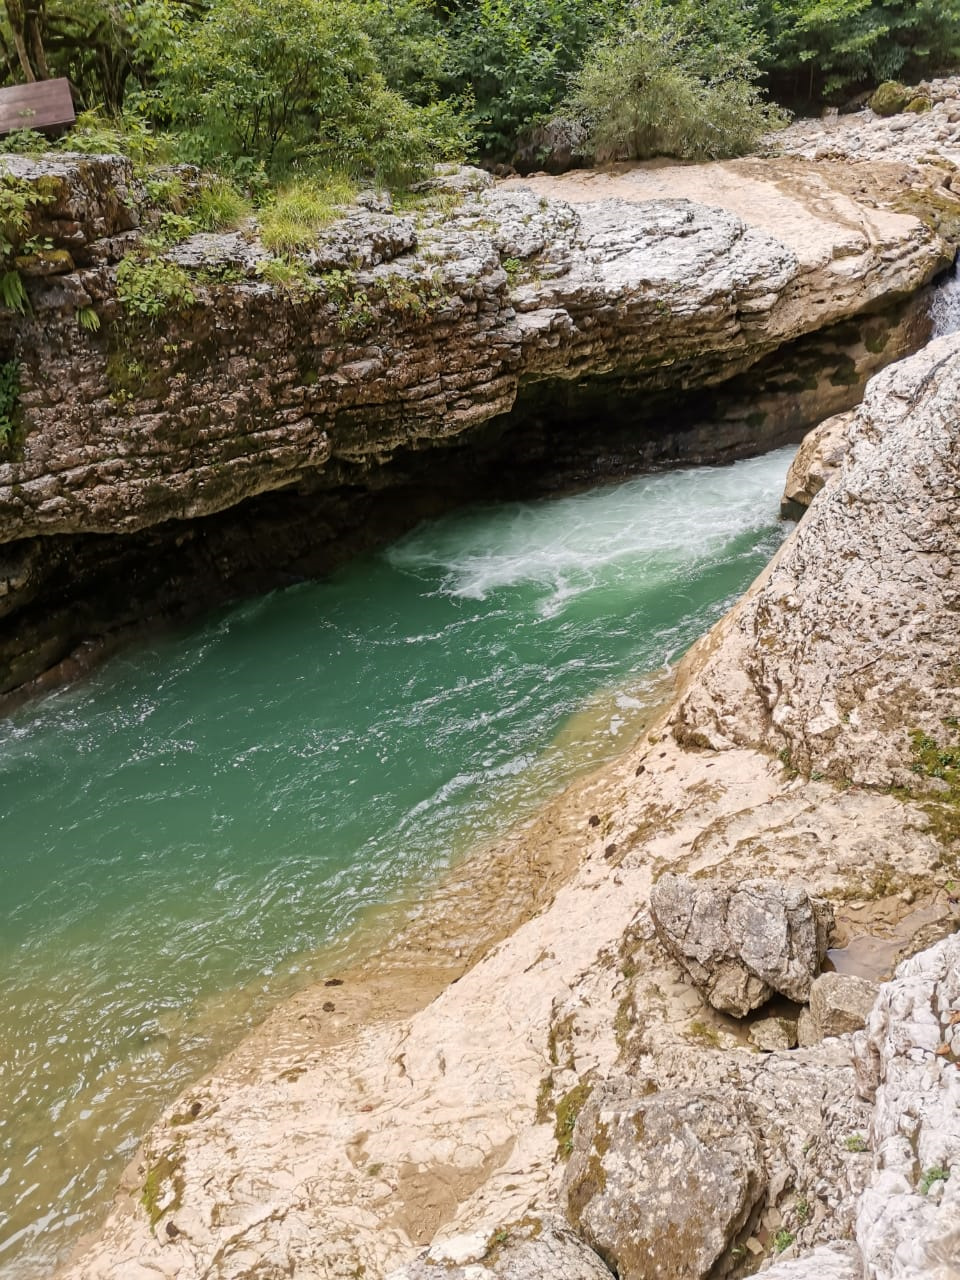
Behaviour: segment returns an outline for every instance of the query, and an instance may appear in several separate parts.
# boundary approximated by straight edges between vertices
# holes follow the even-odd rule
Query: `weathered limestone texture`
[[[877,984],[864,978],[846,974],[826,973],[820,975],[812,985],[809,996],[809,1008],[801,1014],[798,1031],[800,1043],[804,1045],[815,1044],[826,1037],[840,1035],[858,1030],[863,1027],[874,1005],[878,989]]]
[[[848,447],[848,434],[857,411],[849,411],[827,419],[805,437],[788,471],[781,506],[781,514],[786,518],[798,519],[839,467]]]
[[[678,1280],[702,1280],[745,1229],[764,1192],[766,1178],[760,1142],[737,1093],[672,1090],[638,1097],[628,1080],[610,1081],[581,1111],[562,1189],[569,1219],[622,1280],[643,1280],[666,1275]]]
[[[956,514],[960,500],[960,455],[956,429],[960,416],[960,338],[954,336],[931,343],[923,352],[875,377],[848,431],[849,448],[838,476],[825,489],[746,602],[699,652],[713,651],[671,720],[678,740],[715,748],[733,743],[757,745],[780,753],[794,767],[860,783],[914,786],[912,729],[943,739],[943,720],[960,706],[960,670],[957,665],[957,618],[960,607],[960,558]]]
[[[733,214],[686,200],[604,201],[576,207],[512,187],[489,187],[460,196],[461,204],[416,226],[411,217],[357,209],[320,242],[308,261],[316,288],[296,293],[263,282],[256,273],[268,254],[245,237],[195,237],[162,258],[191,270],[190,300],[174,299],[152,326],[133,323],[116,295],[116,237],[90,247],[90,231],[39,212],[40,226],[67,245],[83,234],[88,256],[103,259],[77,271],[31,282],[32,317],[6,321],[0,339],[22,362],[24,430],[17,456],[0,467],[0,540],[59,533],[136,531],[166,519],[194,519],[323,471],[331,464],[380,465],[398,449],[455,436],[511,409],[520,382],[630,373],[649,389],[707,385],[738,373],[786,342],[919,287],[953,256],[944,241],[916,217],[889,213],[855,234],[842,222],[820,231],[837,256],[803,263],[791,247]],[[114,190],[100,202],[82,188],[93,225],[109,231],[147,215],[135,203],[121,204],[130,176],[122,161],[72,162],[78,175],[98,174],[96,191]],[[39,162],[35,175],[21,158],[19,175],[45,191],[51,163]],[[75,321],[80,307],[96,308],[102,329],[88,334]],[[68,177],[70,157],[54,166]]]
[[[667,873],[654,885],[650,897],[651,911],[659,937],[673,957],[681,963],[715,1009],[740,1017],[761,1006],[776,992],[796,1002],[806,1002],[826,953],[833,918],[829,903],[812,899],[802,887],[761,880],[733,883],[691,880]]]
[[[868,1187],[861,1198],[857,1218],[857,1238],[865,1258],[867,1280],[955,1280],[960,1274],[960,1063],[960,937],[956,936],[900,965],[894,981],[883,987],[865,1030],[856,1035],[856,1064],[860,1089],[875,1102],[871,1132],[874,1166]]]
[[[488,1239],[463,1240],[455,1250],[426,1251],[423,1257],[392,1272],[387,1280],[506,1280],[610,1280],[611,1273],[596,1254],[561,1220],[536,1218],[515,1227],[503,1228]]]

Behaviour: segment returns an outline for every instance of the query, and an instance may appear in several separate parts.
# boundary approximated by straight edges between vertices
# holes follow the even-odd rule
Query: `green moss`
[[[556,1115],[554,1131],[557,1143],[558,1154],[565,1159],[571,1154],[573,1146],[573,1135],[577,1119],[592,1091],[592,1085],[581,1081],[558,1101],[556,1108]]]
[[[867,330],[864,335],[863,339],[865,348],[870,354],[879,355],[884,351],[889,341],[890,331],[888,328],[884,327],[873,330]]]
[[[928,819],[929,829],[942,844],[949,846],[960,843],[960,724],[955,716],[943,720],[945,732],[940,741],[919,730],[913,730],[910,735],[913,755],[912,771],[919,777],[936,781],[941,785],[935,794],[912,798],[922,807]]]
[[[184,1156],[174,1148],[162,1156],[158,1162],[149,1168],[144,1181],[140,1201],[148,1216],[151,1227],[155,1226],[165,1214],[175,1212],[181,1205],[185,1185],[183,1175]],[[169,1195],[171,1189],[173,1194]]]
[[[702,1043],[713,1048],[719,1048],[720,1044],[719,1034],[716,1029],[700,1020],[694,1020],[689,1024],[688,1034]]]
[[[567,1047],[568,1053],[568,1059],[572,1060],[572,1031],[574,1018],[572,1013],[559,1021],[551,1023],[547,1046],[549,1059],[552,1065],[560,1066],[560,1049],[562,1045]]]
[[[922,1195],[927,1195],[935,1183],[948,1180],[950,1176],[950,1170],[941,1166],[934,1166],[924,1171],[919,1183],[918,1188]]]
[[[829,379],[831,385],[847,387],[856,385],[860,379],[855,363],[850,357],[844,355],[837,358],[837,364]]]
[[[541,1125],[548,1121],[551,1105],[553,1085],[553,1077],[551,1072],[541,1080],[537,1095],[536,1108],[536,1122]]]
[[[878,116],[890,116],[900,113],[905,110],[914,97],[912,90],[897,81],[886,81],[880,85],[869,100],[869,106]]]

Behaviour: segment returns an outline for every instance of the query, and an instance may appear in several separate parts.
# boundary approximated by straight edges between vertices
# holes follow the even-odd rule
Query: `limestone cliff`
[[[657,170],[657,192],[638,197],[629,171],[620,186],[567,199],[467,170],[442,177],[409,209],[371,193],[319,236],[291,280],[276,284],[254,225],[231,235],[200,235],[148,256],[149,272],[117,282],[121,263],[164,218],[127,162],[115,157],[4,158],[7,179],[32,193],[30,236],[45,249],[20,256],[31,305],[26,315],[0,312],[0,365],[17,373],[15,429],[0,458],[0,693],[24,684],[88,640],[268,583],[270,572],[313,573],[380,526],[381,537],[458,482],[470,493],[510,468],[547,471],[568,451],[578,467],[598,467],[603,441],[584,453],[583,419],[623,420],[617,448],[636,467],[675,457],[715,459],[773,444],[856,401],[867,375],[923,340],[923,316],[875,314],[913,294],[953,258],[956,227],[939,225],[944,206],[960,208],[943,175],[892,149],[879,167],[826,166],[800,158],[709,166],[696,190],[685,167]],[[398,488],[405,497],[384,514],[384,495]]]

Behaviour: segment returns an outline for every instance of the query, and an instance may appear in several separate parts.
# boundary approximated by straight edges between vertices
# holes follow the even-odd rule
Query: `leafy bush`
[[[960,0],[760,0],[756,6],[758,27],[766,34],[767,51],[762,61],[774,93],[783,100],[796,101],[830,98],[839,99],[861,87],[897,79],[912,82],[936,70],[955,66],[960,56]]]
[[[194,306],[197,300],[189,277],[183,269],[174,263],[158,257],[139,258],[130,255],[119,264],[116,275],[118,299],[128,313],[134,316],[154,320],[166,312],[180,310]]]
[[[475,4],[461,4],[451,16],[447,32],[449,43],[449,70],[446,83],[449,91],[474,101],[467,114],[477,136],[481,153],[492,158],[510,158],[524,129],[550,113],[567,92],[569,76],[580,69],[587,51],[626,9],[630,0],[480,0]]]
[[[569,108],[587,122],[594,152],[599,160],[641,159],[659,155],[688,159],[714,159],[747,152],[764,132],[784,122],[780,112],[766,104],[751,79],[756,73],[751,60],[757,46],[752,30],[721,4],[707,16],[684,2],[668,12],[654,0],[645,0],[634,7],[630,25],[613,38],[600,42],[592,51],[569,100]],[[726,43],[718,42],[715,25],[719,23],[726,29]]]
[[[204,16],[166,56],[161,87],[163,108],[199,161],[256,156],[275,172],[288,172],[298,161],[333,162],[354,174],[393,180],[398,174],[407,176],[430,164],[435,154],[437,112],[425,114],[387,85],[379,69],[375,49],[365,30],[370,6],[355,0],[214,0]]]
[[[15,360],[0,363],[0,450],[5,450],[12,441],[16,428],[20,391],[20,364]]]

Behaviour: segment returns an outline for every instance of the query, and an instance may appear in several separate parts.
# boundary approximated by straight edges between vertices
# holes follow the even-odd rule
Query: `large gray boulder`
[[[809,1008],[801,1014],[798,1031],[800,1043],[805,1046],[812,1045],[827,1037],[841,1035],[861,1029],[866,1023],[878,994],[879,988],[877,984],[858,976],[830,972],[822,974],[812,983],[809,999]]]
[[[495,1232],[485,1241],[451,1241],[449,1251],[437,1250],[425,1251],[421,1257],[389,1274],[386,1280],[488,1280],[589,1280],[610,1280],[611,1273],[596,1254],[565,1224],[552,1218],[530,1218]]]
[[[802,887],[773,880],[753,880],[736,883],[714,880],[695,880],[667,873],[651,890],[651,910],[658,936],[668,951],[687,971],[716,1009],[741,1018],[778,992],[799,1003],[806,1001],[825,954],[833,914],[827,902],[812,898]]]
[[[625,1081],[607,1086],[591,1098],[577,1122],[573,1149],[561,1187],[570,1222],[622,1280],[699,1280],[707,1275],[749,1223],[766,1187],[760,1141],[735,1090],[675,1090],[639,1097]]]

